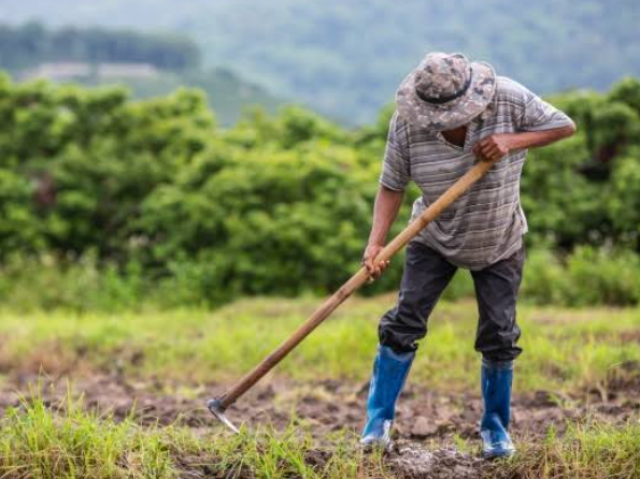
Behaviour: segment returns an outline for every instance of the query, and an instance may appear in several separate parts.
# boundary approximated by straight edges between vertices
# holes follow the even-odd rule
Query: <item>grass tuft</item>
[[[77,479],[81,478],[104,479],[171,478],[175,476],[168,443],[169,432],[150,429],[144,430],[128,420],[117,424],[109,418],[100,419],[94,415],[83,410],[81,403],[68,399],[64,405],[52,411],[38,395],[22,401],[21,406],[7,410],[0,423],[0,476],[4,479],[24,479],[31,478],[54,479]]]
[[[518,454],[513,460],[498,466],[493,477],[506,478],[533,479],[640,479],[640,422],[636,421],[619,426],[609,424],[595,423],[571,426],[563,437],[558,438],[552,429],[543,442],[521,442]]]
[[[364,477],[369,478],[384,477],[386,472],[380,451],[366,454],[357,446],[356,438],[344,433],[339,433],[326,438],[318,445],[309,432],[292,423],[284,432],[278,432],[269,427],[254,433],[243,430],[240,435],[225,437],[214,442],[215,453],[219,460],[214,469],[225,477],[261,477],[273,479],[299,478],[320,479],[339,479]]]

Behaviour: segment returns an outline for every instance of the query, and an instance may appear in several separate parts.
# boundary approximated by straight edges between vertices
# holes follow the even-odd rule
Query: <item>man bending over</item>
[[[431,53],[402,82],[396,94],[396,110],[391,120],[382,174],[374,209],[373,226],[362,262],[374,277],[379,276],[389,263],[377,264],[373,261],[383,247],[389,230],[396,217],[409,181],[414,181],[423,193],[414,203],[413,218],[418,216],[479,160],[498,160],[485,176],[409,243],[397,304],[381,318],[379,329],[379,343],[367,404],[367,421],[361,438],[364,445],[388,445],[396,403],[415,355],[418,341],[426,335],[428,318],[443,291],[459,268],[471,270],[480,314],[474,348],[482,354],[481,383],[484,411],[480,426],[484,454],[487,458],[512,455],[515,450],[508,432],[513,363],[523,350],[517,345],[520,334],[516,321],[516,305],[525,257],[523,238],[528,228],[519,198],[520,178],[528,149],[550,144],[570,136],[576,131],[571,119],[513,80],[497,75],[488,63],[470,63],[462,54]]]

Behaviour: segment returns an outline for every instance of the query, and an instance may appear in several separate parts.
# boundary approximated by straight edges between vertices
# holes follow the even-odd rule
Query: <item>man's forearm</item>
[[[402,204],[404,193],[389,189],[381,185],[377,193],[374,207],[373,224],[369,239],[369,245],[384,245],[388,233],[395,219]]]
[[[530,132],[526,132],[499,134],[492,135],[475,144],[473,148],[473,152],[479,159],[492,160],[496,161],[514,151],[545,146],[554,143],[570,136],[575,132],[575,126],[569,124],[569,126],[548,130]]]
[[[546,146],[561,140],[570,136],[575,132],[575,127],[571,126],[567,126],[565,127],[549,130],[530,132],[522,132],[514,134],[511,141],[511,150],[517,150]]]

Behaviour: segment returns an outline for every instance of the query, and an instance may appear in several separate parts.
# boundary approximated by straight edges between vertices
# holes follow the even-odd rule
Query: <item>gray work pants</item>
[[[448,262],[439,254],[421,243],[411,242],[408,247],[400,292],[396,306],[382,317],[379,327],[379,339],[381,344],[389,347],[398,353],[413,351],[417,349],[416,341],[426,336],[428,318],[443,291],[455,274],[457,267]],[[472,271],[479,313],[479,321],[476,334],[475,349],[482,353],[484,359],[491,361],[510,361],[516,358],[523,350],[516,345],[521,333],[516,321],[516,302],[521,281],[525,254],[524,247],[512,256],[479,271]]]

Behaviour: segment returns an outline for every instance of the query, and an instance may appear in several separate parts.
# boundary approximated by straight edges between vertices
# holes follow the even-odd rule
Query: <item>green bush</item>
[[[3,297],[16,302],[76,308],[106,308],[139,304],[144,296],[165,305],[193,304],[216,305],[243,295],[272,295],[325,294],[336,289],[356,271],[368,236],[390,109],[384,109],[375,125],[352,132],[300,107],[288,107],[273,119],[255,111],[232,129],[218,129],[201,93],[184,90],[165,98],[132,103],[121,89],[92,90],[41,83],[14,85],[0,76],[0,262]],[[532,252],[522,293],[532,301],[578,305],[599,303],[637,304],[638,216],[636,208],[640,158],[638,102],[640,83],[628,78],[606,95],[584,92],[566,94],[553,99],[575,117],[581,133],[571,139],[531,153],[522,181],[522,201],[532,231],[526,238]],[[397,288],[403,263],[400,255],[382,279],[364,290],[366,295]],[[454,299],[474,294],[470,275],[460,272],[444,296]],[[405,226],[417,190],[410,188],[392,236]]]
[[[169,263],[167,270],[160,276],[153,276],[145,272],[139,263],[131,262],[124,267],[117,267],[112,264],[100,265],[94,254],[89,253],[81,258],[61,260],[49,255],[22,258],[15,256],[8,259],[0,270],[0,302],[4,308],[16,310],[66,309],[76,311],[97,311],[118,312],[131,309],[190,307],[215,307],[247,293],[247,287],[242,281],[222,283],[221,279],[238,275],[239,266],[212,251],[212,257],[203,256],[197,260],[176,260]],[[640,259],[634,252],[580,247],[573,254],[563,257],[547,249],[536,249],[528,251],[520,297],[522,303],[578,307],[598,305],[628,306],[640,304]],[[465,298],[474,298],[474,285],[469,271],[459,270],[443,294],[443,299],[453,301]],[[321,294],[330,294],[331,288],[317,289],[317,279],[310,275],[296,284],[289,282],[289,290],[285,293],[280,289],[260,285],[255,289],[279,295],[296,295],[309,291]],[[370,294],[383,290],[397,289],[402,262],[399,257],[393,270],[383,276],[382,283],[366,287],[361,293]],[[259,268],[249,273],[257,280],[267,281],[270,277],[286,285],[288,280],[278,272]]]
[[[4,308],[23,310],[50,309],[61,308],[82,311],[100,310],[105,311],[114,311],[133,308],[141,304],[143,292],[143,283],[140,270],[133,264],[121,271],[112,266],[99,267],[94,255],[89,254],[77,260],[63,262],[48,254],[37,258],[23,258],[15,256],[7,259],[0,270],[0,300]]]
[[[570,280],[564,266],[552,251],[547,249],[540,249],[536,250],[528,250],[527,255],[520,294],[521,300],[539,304],[565,304],[569,289]]]
[[[586,246],[577,249],[570,257],[567,263],[567,270],[571,283],[570,293],[568,297],[570,305],[581,306],[600,304],[620,305],[620,306],[637,304],[640,299],[640,258],[635,254],[629,251],[611,252],[605,249],[596,250],[590,247]]]
[[[586,246],[577,249],[562,261],[549,250],[537,250],[530,253],[526,266],[521,296],[524,300],[542,304],[555,304],[569,306],[588,306],[602,304],[621,306],[634,305],[640,303],[640,256],[630,251],[612,251],[605,248],[597,249]]]

